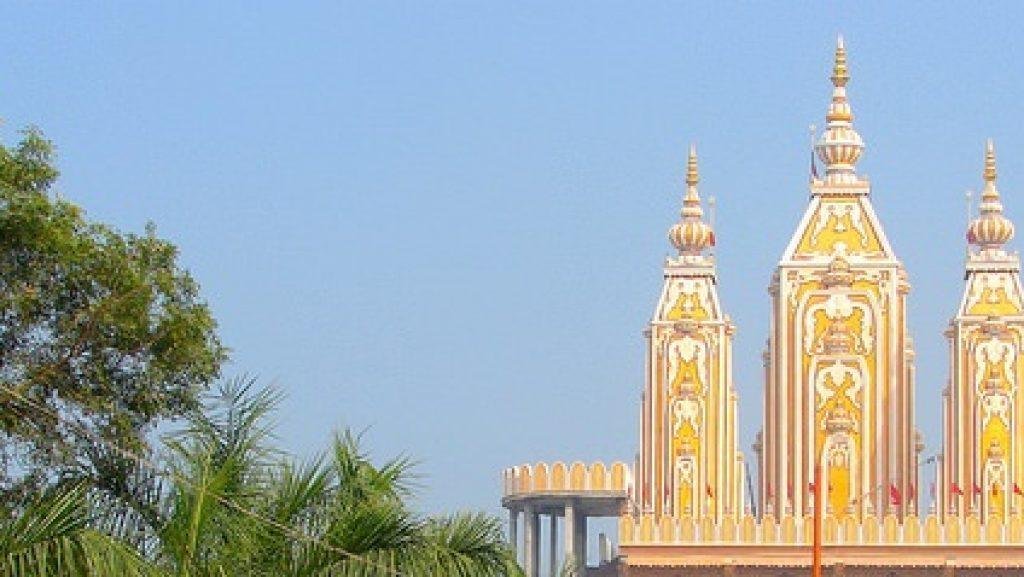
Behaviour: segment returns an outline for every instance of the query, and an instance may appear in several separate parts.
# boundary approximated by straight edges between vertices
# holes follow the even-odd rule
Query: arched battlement
[[[859,522],[849,517],[838,519],[830,514],[822,520],[824,545],[846,546],[857,545],[933,547],[1012,544],[1024,546],[1024,526],[1017,518],[1007,521],[994,517],[982,524],[975,516],[964,520],[951,515],[944,524],[934,513],[922,519],[911,515],[901,521],[894,515]],[[786,515],[777,520],[767,515],[760,520],[748,514],[735,521],[728,517],[725,522],[716,524],[707,516],[696,519],[688,517],[679,518],[666,516],[656,518],[651,515],[635,516],[628,514],[622,516],[619,521],[621,547],[677,544],[688,540],[683,536],[696,529],[696,542],[701,545],[743,544],[756,546],[767,545],[789,545],[806,547],[810,540],[812,517],[805,518]]]
[[[632,474],[630,469],[624,462],[614,462],[609,465],[599,462],[586,464],[577,460],[568,466],[563,461],[556,461],[550,464],[543,462],[521,465],[505,469],[502,474],[503,484],[503,497],[520,497],[532,494],[565,493],[617,493],[628,494],[632,488]]]

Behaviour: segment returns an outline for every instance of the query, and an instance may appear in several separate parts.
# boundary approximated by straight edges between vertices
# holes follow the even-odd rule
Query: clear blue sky
[[[1020,10],[1015,4],[905,5],[901,3],[748,4],[727,9],[677,3],[390,3],[123,2],[85,7],[60,1],[9,4],[0,23],[0,114],[7,143],[29,122],[40,126],[60,146],[61,191],[98,219],[140,232],[148,219],[181,248],[183,261],[201,282],[235,357],[229,373],[250,372],[278,382],[288,394],[279,426],[283,445],[305,455],[325,445],[332,428],[369,428],[369,446],[380,457],[404,452],[423,460],[425,511],[467,507],[498,511],[499,469],[529,459],[632,459],[643,365],[641,333],[659,291],[667,231],[678,212],[688,142],[700,146],[703,195],[717,196],[720,281],[725,305],[738,325],[736,364],[746,448],[761,419],[760,351],[768,330],[768,278],[807,202],[808,124],[823,122],[835,34],[844,33],[850,55],[852,105],[868,149],[859,167],[873,179],[875,205],[913,284],[910,319],[918,350],[918,422],[935,449],[939,390],[947,375],[943,328],[961,293],[965,189],[979,186],[984,138],[995,137],[1007,213],[1024,224],[1024,152]]]

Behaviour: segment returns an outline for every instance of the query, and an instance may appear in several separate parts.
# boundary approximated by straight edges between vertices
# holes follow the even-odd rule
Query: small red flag
[[[973,492],[979,495],[983,492],[982,491],[981,487],[976,483],[974,483],[973,486]]]
[[[901,504],[901,494],[898,488],[894,484],[890,484],[889,490],[890,500],[893,506],[898,506]]]
[[[1015,482],[1013,486],[1013,490],[1014,494],[1024,496],[1024,491],[1021,490],[1021,489],[1016,482]]]
[[[965,494],[961,487],[955,482],[951,483],[951,492],[955,495],[963,496]]]

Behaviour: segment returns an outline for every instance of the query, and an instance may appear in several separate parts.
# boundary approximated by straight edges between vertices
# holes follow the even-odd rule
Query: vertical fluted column
[[[518,561],[518,510],[513,507],[509,507],[509,536],[508,541],[513,553],[513,557]]]
[[[539,577],[539,544],[539,515],[532,505],[527,505],[524,510],[525,521],[524,534],[524,562],[523,566],[526,577]]]
[[[552,513],[549,518],[549,575],[553,577],[558,575],[557,548],[557,536],[558,514]]]
[[[565,515],[563,524],[564,542],[564,557],[566,566],[570,568],[570,572],[581,566],[578,549],[579,545],[578,541],[579,535],[577,530],[578,524],[576,507],[574,502],[570,501],[565,505]]]
[[[576,518],[576,530],[577,536],[576,540],[577,558],[578,567],[580,568],[580,574],[584,571],[587,564],[587,551],[588,547],[587,528],[587,519],[585,515],[577,513]]]

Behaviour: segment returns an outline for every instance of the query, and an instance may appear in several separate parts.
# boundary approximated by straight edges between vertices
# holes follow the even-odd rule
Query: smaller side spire
[[[691,144],[688,156],[686,178],[686,191],[683,201],[680,221],[670,228],[668,236],[674,247],[678,250],[680,255],[699,255],[705,250],[713,246],[715,242],[712,228],[702,220],[703,212],[697,186],[699,182],[699,173],[696,146]]]
[[[1000,249],[1013,238],[1015,230],[1012,222],[1003,215],[1003,208],[996,184],[997,175],[996,160],[993,142],[990,138],[986,144],[983,177],[985,184],[981,196],[981,203],[979,209],[979,216],[968,225],[967,238],[968,242],[984,250]]]

